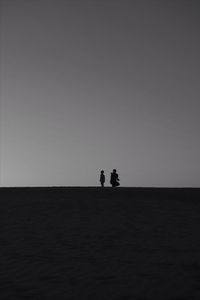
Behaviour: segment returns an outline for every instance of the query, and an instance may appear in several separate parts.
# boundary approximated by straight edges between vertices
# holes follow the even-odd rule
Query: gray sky
[[[67,0],[1,0],[1,77],[0,130],[1,172],[1,186],[98,185],[100,169],[104,169],[107,176],[107,185],[109,185],[109,175],[114,167],[118,170],[122,186],[200,186],[200,52],[200,1],[189,0]]]

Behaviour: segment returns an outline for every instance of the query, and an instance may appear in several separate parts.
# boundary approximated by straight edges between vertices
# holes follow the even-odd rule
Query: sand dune
[[[131,299],[200,299],[200,189],[173,189],[93,188],[0,188],[0,299],[102,299],[126,300]]]

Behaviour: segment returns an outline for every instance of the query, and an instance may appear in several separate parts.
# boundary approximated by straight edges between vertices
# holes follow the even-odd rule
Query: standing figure
[[[111,173],[110,182],[112,186],[112,187],[116,187],[120,185],[119,180],[120,182],[120,180],[116,171],[116,169],[113,169],[113,172]]]
[[[102,170],[101,169],[100,179],[101,187],[104,187],[105,179],[104,171]]]

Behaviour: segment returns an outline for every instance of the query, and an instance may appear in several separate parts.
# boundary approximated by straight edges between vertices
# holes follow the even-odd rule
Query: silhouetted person
[[[116,169],[113,169],[113,172],[111,173],[110,182],[112,186],[112,187],[116,187],[120,185],[119,180],[120,182],[120,180],[116,171]]]
[[[100,175],[100,179],[101,187],[104,187],[105,179],[104,171],[102,170]]]

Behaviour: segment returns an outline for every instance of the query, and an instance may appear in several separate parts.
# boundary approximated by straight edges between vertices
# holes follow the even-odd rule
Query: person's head
[[[113,169],[113,173],[116,173],[116,169]]]
[[[101,174],[105,173],[104,172],[104,170],[101,170]]]

